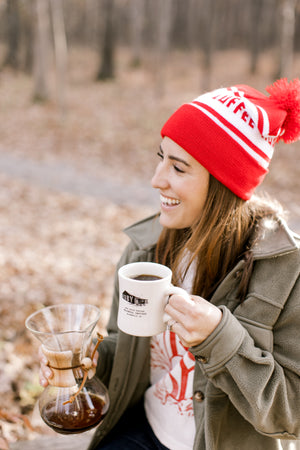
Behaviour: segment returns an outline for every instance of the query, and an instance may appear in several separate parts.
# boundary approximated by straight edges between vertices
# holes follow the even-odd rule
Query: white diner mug
[[[172,276],[172,271],[167,267],[163,265],[151,262],[137,262],[125,265],[120,268],[118,272],[119,282],[119,300],[118,323],[119,329],[128,334],[138,336],[153,336],[166,330],[167,326],[167,322],[170,318],[164,311],[169,296],[173,294],[188,296],[187,292],[181,288],[173,286],[171,282]],[[138,277],[143,279],[135,279]]]

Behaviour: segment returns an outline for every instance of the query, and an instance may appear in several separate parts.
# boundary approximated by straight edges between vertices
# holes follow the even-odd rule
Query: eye
[[[185,173],[185,171],[181,169],[181,168],[174,164],[173,166],[175,171],[181,173]]]
[[[176,164],[175,162],[169,167],[173,167],[173,168],[176,172],[181,174],[185,173],[185,169],[184,171],[179,164],[178,166],[176,161]],[[162,151],[158,151],[157,154],[157,155],[160,159],[162,162],[164,159],[164,155]],[[170,157],[170,162],[174,160],[176,160],[176,158]]]

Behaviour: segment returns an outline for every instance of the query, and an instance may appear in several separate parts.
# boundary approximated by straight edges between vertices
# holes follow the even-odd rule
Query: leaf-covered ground
[[[104,333],[110,305],[115,264],[128,240],[121,231],[125,226],[155,211],[154,202],[137,200],[139,194],[137,186],[149,183],[156,161],[155,154],[160,138],[159,133],[162,122],[182,103],[199,95],[203,77],[198,54],[177,54],[166,60],[163,67],[155,69],[155,59],[150,57],[145,65],[137,69],[131,69],[127,52],[119,54],[116,81],[99,84],[93,81],[98,62],[96,55],[83,51],[71,51],[64,112],[56,103],[55,76],[51,73],[51,101],[47,104],[32,104],[32,81],[30,77],[7,70],[0,72],[1,119],[0,124],[0,394],[0,449],[8,449],[8,443],[24,439],[32,439],[46,430],[42,425],[34,405],[41,390],[38,383],[37,344],[25,330],[24,321],[29,314],[44,306],[65,302],[83,302],[98,305],[103,313],[98,328]],[[277,196],[292,212],[290,221],[296,231],[300,232],[299,181],[299,161],[300,149],[298,144],[278,148],[264,186],[267,191]],[[212,87],[237,83],[249,83],[262,90],[272,81],[274,55],[265,55],[260,62],[259,73],[255,78],[247,74],[249,62],[246,54],[232,53],[217,55],[213,73]],[[50,166],[50,183],[36,176],[41,164]],[[94,186],[80,191],[81,177],[93,181]],[[76,169],[71,179],[64,180],[68,166]],[[23,170],[25,162],[32,166],[32,172]],[[117,203],[113,194],[119,194]]]

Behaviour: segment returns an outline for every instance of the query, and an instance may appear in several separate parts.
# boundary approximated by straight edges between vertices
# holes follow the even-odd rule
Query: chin
[[[164,217],[164,216],[165,215],[161,214],[159,219],[160,223],[163,227],[170,228],[174,228],[173,222]]]
[[[163,216],[165,215],[161,214],[160,217],[160,224],[164,227],[170,229],[182,229],[188,227],[188,225],[184,224],[183,223],[179,221],[171,220]]]

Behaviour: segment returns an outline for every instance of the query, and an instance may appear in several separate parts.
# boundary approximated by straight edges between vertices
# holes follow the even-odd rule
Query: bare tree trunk
[[[294,41],[295,27],[295,20],[296,12],[297,0],[281,0],[280,3],[281,27],[280,39],[280,50],[279,67],[277,77],[291,77],[293,66]]]
[[[190,0],[189,5],[187,24],[187,28],[188,40],[189,45],[192,49],[194,47],[194,43],[197,42],[198,33],[197,32],[197,25],[199,21],[199,14],[201,14],[200,9],[201,11],[201,3],[199,3],[199,0]]]
[[[54,38],[55,54],[56,67],[57,89],[57,94],[59,107],[62,114],[65,112],[65,100],[66,86],[67,64],[67,44],[63,12],[62,4],[62,0],[50,0],[52,16]]]
[[[97,80],[103,80],[110,79],[114,78],[114,61],[115,39],[115,33],[113,21],[114,9],[114,0],[105,0],[104,13],[105,17],[103,43],[101,52],[102,56],[101,65],[97,76]]]
[[[132,54],[132,58],[131,65],[134,67],[141,65],[142,55],[142,36],[144,21],[145,7],[144,0],[130,0],[130,24],[131,38]]]
[[[48,0],[35,0],[35,21],[36,25],[34,43],[34,99],[40,101],[46,101],[49,97],[49,81],[48,76],[50,47],[49,22]]]
[[[8,47],[5,59],[4,58],[3,66],[9,66],[15,69],[19,68],[18,67],[18,53],[20,41],[20,25],[19,8],[19,4],[18,0],[7,0],[6,14],[7,34]]]
[[[24,8],[23,19],[23,32],[24,38],[23,36],[25,50],[24,65],[24,70],[29,73],[31,73],[33,68],[34,60],[33,50],[34,46],[34,25],[35,27],[33,16],[34,18],[34,0],[27,0],[26,4],[26,8]]]
[[[218,20],[218,16],[219,2],[223,0],[209,0],[207,3],[207,16],[205,17],[206,21],[205,38],[203,41],[204,53],[203,64],[203,68],[204,76],[201,85],[201,89],[204,91],[209,90],[211,86],[212,71],[213,61],[213,55],[216,45],[217,30]]]
[[[94,46],[97,40],[97,29],[99,25],[99,9],[97,6],[97,0],[85,0],[85,20],[84,39],[85,43],[89,46]]]
[[[250,69],[250,74],[255,74],[257,70],[257,66],[259,54],[259,51],[261,43],[260,36],[261,18],[262,12],[263,0],[252,0],[251,7],[251,11],[252,15],[251,20],[251,29],[250,48],[251,52]]]
[[[165,86],[165,76],[164,69],[167,65],[167,58],[168,52],[170,48],[170,35],[173,15],[172,14],[172,0],[163,0],[162,2],[158,0],[156,3],[157,13],[157,40],[156,38],[157,46],[157,61],[155,69],[156,79],[156,86],[157,94],[161,96],[164,92]]]

